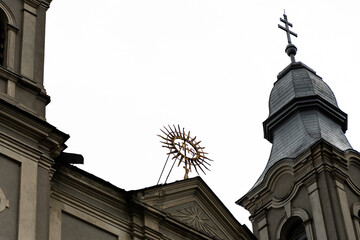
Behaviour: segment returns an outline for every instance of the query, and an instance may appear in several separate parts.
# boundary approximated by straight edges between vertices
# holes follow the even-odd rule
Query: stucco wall
[[[1,211],[2,208],[0,207],[0,239],[13,240],[17,239],[18,213],[18,206],[20,179],[20,164],[10,159],[0,155],[0,206],[3,205],[8,199],[8,207],[6,207]]]
[[[65,213],[62,214],[62,219],[61,240],[99,240],[97,239],[106,240],[118,240],[117,236],[114,235],[86,222],[79,219],[75,217]]]

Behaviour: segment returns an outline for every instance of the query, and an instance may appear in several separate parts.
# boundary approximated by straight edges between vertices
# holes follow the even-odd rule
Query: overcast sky
[[[52,100],[47,109],[47,121],[69,135],[67,152],[83,154],[86,163],[79,167],[123,189],[130,190],[148,187],[156,184],[167,157],[167,149],[161,147],[160,139],[157,135],[164,125],[178,124],[197,138],[213,160],[210,173],[200,175],[239,221],[250,226],[248,219],[249,213],[234,203],[250,189],[262,172],[270,154],[271,144],[263,138],[262,122],[267,119],[269,95],[278,73],[291,62],[284,52],[287,42],[285,33],[277,27],[284,8],[298,37],[292,40],[299,50],[295,60],[301,61],[314,69],[332,89],[342,110],[348,114],[348,127],[347,136],[354,149],[360,150],[360,77],[360,46],[360,7],[358,1],[325,1],[213,0],[101,0],[53,0],[47,15],[47,34],[45,68],[45,87]],[[173,169],[168,182],[183,179],[184,168],[178,167]],[[189,177],[197,176],[194,171]]]

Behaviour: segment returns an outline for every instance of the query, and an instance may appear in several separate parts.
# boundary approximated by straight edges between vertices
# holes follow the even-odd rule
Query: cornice
[[[231,237],[227,234],[234,234],[231,236],[236,238],[240,234],[244,234],[244,228],[240,227],[241,225],[233,216],[218,198],[200,177],[193,178],[184,180],[165,185],[160,185],[141,190],[133,191],[134,198],[163,212],[168,212],[173,217],[174,209],[178,209],[175,211],[184,211],[183,214],[195,212],[197,207],[200,215],[204,211],[209,218],[209,221],[213,222],[220,232],[231,239]],[[224,227],[224,222],[229,223]],[[191,206],[186,204],[192,203]],[[182,209],[184,206],[187,210]],[[216,234],[214,233],[207,233],[210,234]]]
[[[169,208],[189,201],[189,196],[193,196],[197,203],[211,210],[215,214],[222,212],[225,208],[227,211],[227,216],[221,216],[228,219],[232,218],[236,221],[232,214],[229,212],[225,206],[216,195],[200,177],[196,177],[164,185],[159,185],[148,188],[132,191],[133,193],[139,200],[148,204],[156,206],[158,201],[163,202],[165,197],[167,202],[171,202],[171,205],[162,205],[162,208]],[[203,204],[211,204],[206,206]]]
[[[35,162],[38,163],[42,153],[39,150],[13,138],[8,135],[1,133],[0,134],[0,147],[2,147],[8,150],[25,158]],[[8,157],[12,157],[3,150],[1,153],[8,156]]]
[[[24,0],[24,3],[28,4],[33,7],[37,8],[41,3],[43,1],[39,0]]]
[[[51,96],[47,95],[46,91],[42,85],[35,82],[4,67],[0,66],[0,77],[12,82],[19,87],[20,87],[34,95],[35,95],[36,98],[45,103],[45,105],[49,104],[50,102],[50,97]],[[14,99],[8,98],[9,103],[10,101],[22,108],[28,112],[38,117],[42,117],[43,116],[39,116],[34,112],[33,112],[25,107],[24,107]],[[5,94],[4,99],[7,99]]]
[[[49,102],[50,104],[50,96],[47,95],[45,90],[43,86],[32,81],[23,76],[21,76],[17,81],[18,85],[28,90],[28,91],[32,91],[36,95],[38,99],[42,100],[47,105]]]
[[[24,4],[25,3],[35,8],[41,7],[47,10],[49,8],[52,1],[53,0],[24,0]]]
[[[131,234],[130,223],[129,219],[124,218],[103,209],[95,206],[89,202],[78,198],[72,194],[57,188],[52,188],[51,194],[51,198],[61,203],[62,207],[61,211],[74,215],[72,209],[76,209],[76,211],[79,211],[94,218],[98,219],[103,222],[113,226],[117,226],[117,228]]]
[[[0,116],[1,124],[6,128],[10,129],[20,136],[30,140],[35,144],[38,144],[38,148],[44,151],[43,153],[49,157],[54,158],[58,156],[66,147],[65,142],[70,136],[60,131],[45,121],[29,113],[0,98]]]
[[[323,112],[339,123],[344,133],[346,132],[347,128],[347,114],[343,112],[338,108],[334,106],[319,96],[307,96],[303,97],[299,97],[292,99],[292,100],[270,116],[263,122],[264,136],[269,142],[273,143],[273,132],[276,127],[281,124],[293,114],[298,111],[309,109],[317,109]]]
[[[96,198],[96,199],[105,203],[110,206],[112,206],[117,209],[126,209],[126,198],[128,197],[128,193],[125,190],[118,188],[103,180],[74,166],[68,164],[56,163],[54,167],[55,173],[52,179],[54,190],[58,189],[57,185],[61,185],[80,193],[84,193],[91,198]]]
[[[45,9],[45,10],[49,9],[50,5],[52,1],[53,0],[42,0],[41,5],[39,5]]]
[[[260,212],[270,207],[277,208],[283,207],[294,198],[301,186],[309,186],[315,182],[317,182],[317,179],[320,173],[325,171],[342,180],[348,179],[348,174],[346,174],[346,170],[348,162],[347,158],[347,154],[353,156],[355,152],[351,151],[349,153],[340,150],[323,140],[320,140],[305,152],[295,159],[281,160],[271,167],[266,174],[261,184],[252,189],[236,202],[237,204],[242,206],[250,212],[254,216]],[[286,172],[289,172],[294,175],[295,180],[292,190],[282,199],[276,199],[271,193],[277,178]]]

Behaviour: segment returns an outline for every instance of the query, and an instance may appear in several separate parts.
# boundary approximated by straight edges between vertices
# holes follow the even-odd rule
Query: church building
[[[347,129],[347,116],[338,106],[334,95],[330,88],[313,69],[300,62],[295,61],[296,47],[291,43],[290,34],[297,35],[288,29],[291,24],[284,13],[285,28],[280,26],[287,34],[289,43],[286,50],[292,62],[279,74],[270,95],[269,106],[270,114],[263,124],[265,138],[273,144],[269,159],[264,171],[254,185],[237,203],[248,210],[253,227],[253,232],[238,222],[207,184],[199,177],[192,178],[132,191],[127,191],[76,167],[84,161],[82,155],[64,152],[69,135],[59,130],[46,120],[46,106],[51,102],[43,83],[46,12],[52,0],[0,0],[0,240],[186,240],[235,240],[360,239],[360,154],[352,148],[344,134]]]
[[[291,35],[298,36],[288,29],[292,26],[284,13],[284,18],[280,19],[286,26],[278,26],[287,32],[288,44],[285,50],[292,62],[279,73],[270,95],[269,104],[269,117],[263,122],[264,136],[273,146],[265,169],[255,184],[237,203],[249,211],[254,233],[259,240],[291,240],[316,239],[320,240],[333,239],[360,239],[360,154],[352,148],[345,135],[347,128],[347,115],[339,108],[334,94],[330,88],[314,70],[303,63],[295,61],[296,48],[291,42]]]
[[[81,155],[64,152],[69,135],[64,133],[46,121],[45,108],[50,101],[43,84],[45,29],[45,16],[52,0],[0,0],[0,240],[138,240],[142,239],[171,240],[183,239],[204,240],[216,239],[221,240],[238,240],[257,239],[245,225],[241,225],[200,177],[193,178],[168,184],[158,185],[134,191],[126,191],[74,166],[84,161]]]

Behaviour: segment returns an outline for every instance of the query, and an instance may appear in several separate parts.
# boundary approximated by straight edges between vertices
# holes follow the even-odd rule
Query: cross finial
[[[278,25],[279,28],[283,30],[287,33],[287,36],[288,44],[285,50],[285,51],[291,59],[291,62],[295,62],[295,57],[297,49],[295,45],[292,44],[290,35],[297,37],[297,34],[293,32],[289,29],[289,26],[292,27],[294,26],[288,21],[287,16],[285,13],[285,9],[284,11],[284,15],[283,13],[284,19],[280,18],[280,21],[284,23],[285,25],[285,27],[284,27],[279,24]]]

